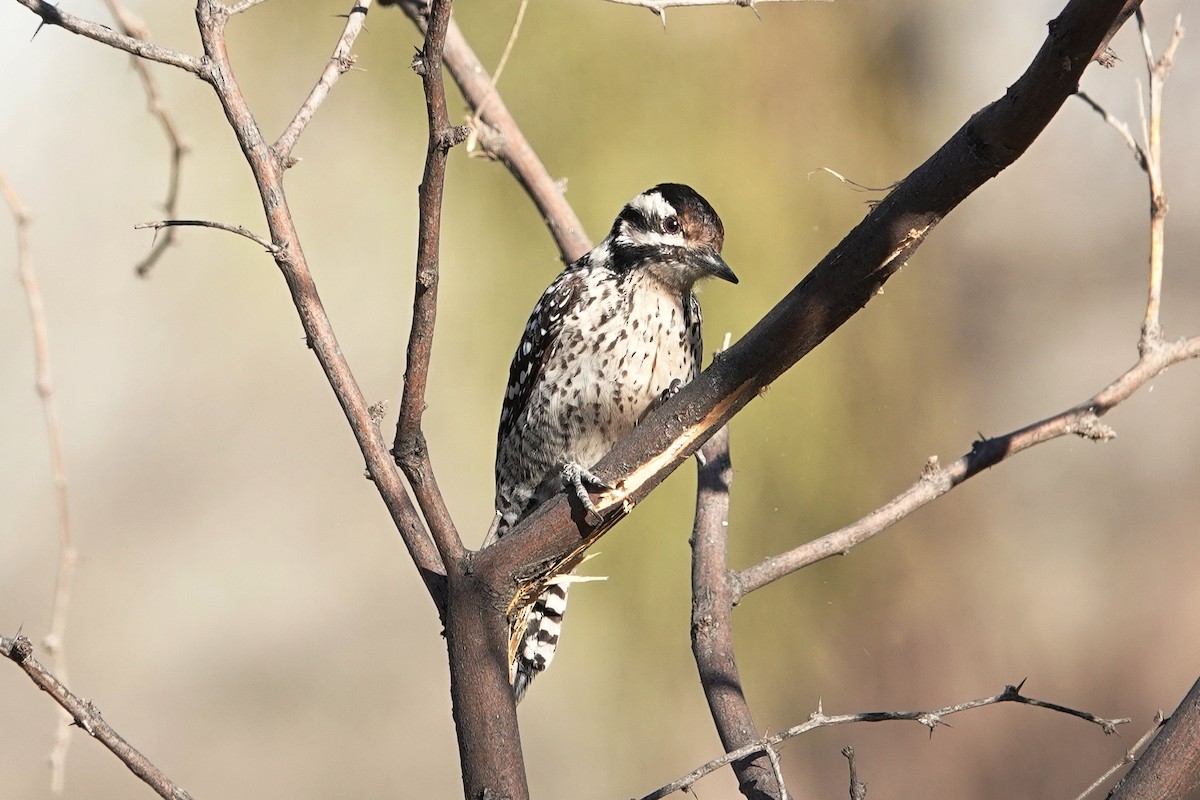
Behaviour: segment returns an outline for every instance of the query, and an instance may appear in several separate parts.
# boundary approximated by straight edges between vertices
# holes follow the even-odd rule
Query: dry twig
[[[14,662],[24,670],[37,686],[48,693],[86,733],[99,741],[160,796],[169,800],[190,800],[190,795],[176,784],[105,722],[99,711],[92,703],[73,694],[51,671],[46,669],[32,654],[34,648],[27,638],[19,634],[14,638],[0,636],[0,654]]]
[[[59,523],[59,549],[49,633],[42,640],[50,654],[54,671],[67,680],[67,663],[65,649],[65,633],[72,591],[73,578],[78,559],[71,522],[66,465],[61,431],[55,399],[48,330],[43,299],[34,269],[28,231],[31,220],[30,215],[4,174],[0,172],[0,190],[11,209],[16,230],[18,275],[29,307],[34,346],[36,391],[41,399],[49,444]],[[59,719],[50,758],[52,794],[61,795],[64,789],[66,758],[70,743],[70,716],[64,713]]]
[[[1106,719],[1087,712],[1025,696],[1020,693],[1024,681],[1016,686],[1008,685],[998,694],[964,702],[929,711],[893,711],[869,712],[841,715],[826,715],[820,706],[805,723],[793,727],[710,761],[677,780],[645,796],[640,800],[659,800],[677,791],[686,791],[702,777],[732,762],[767,750],[797,736],[819,728],[852,723],[902,721],[914,721],[928,728],[931,736],[935,728],[948,725],[943,718],[965,711],[1005,702],[1012,702],[1045,708],[1080,718],[1097,725],[1107,734],[1116,733],[1117,726],[1128,723],[1130,719]]]
[[[161,208],[167,217],[175,217],[178,202],[183,158],[189,152],[189,147],[183,139],[174,120],[162,100],[156,83],[145,60],[137,55],[131,55],[130,63],[140,80],[147,98],[148,110],[160,123],[171,147],[171,154],[167,195]],[[130,12],[116,0],[104,0],[123,35],[147,43],[149,39],[148,29],[140,18]],[[176,232],[169,228],[164,235],[156,240],[150,251],[135,267],[135,273],[140,277],[145,277],[165,252],[175,241]]]
[[[284,170],[296,164],[292,152],[296,142],[338,79],[355,65],[356,57],[351,53],[354,43],[363,28],[372,0],[358,0],[347,15],[346,25],[329,61],[310,93],[297,112],[289,125],[271,147]]]

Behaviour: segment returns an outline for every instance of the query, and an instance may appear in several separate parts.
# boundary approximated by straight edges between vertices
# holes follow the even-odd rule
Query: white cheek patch
[[[625,243],[633,245],[663,247],[682,247],[685,243],[682,233],[666,234],[656,231],[649,232],[633,229],[627,226],[623,230],[620,239]]]
[[[668,247],[683,247],[685,243],[682,230],[673,234],[665,234],[658,230],[658,224],[667,217],[676,216],[677,212],[665,199],[661,193],[655,192],[637,196],[631,203],[643,216],[651,227],[649,231],[640,229],[626,221],[622,223],[618,239],[623,244],[643,246]]]

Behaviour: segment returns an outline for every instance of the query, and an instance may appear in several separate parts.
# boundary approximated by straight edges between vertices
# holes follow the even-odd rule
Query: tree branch
[[[797,736],[819,728],[851,723],[902,721],[916,721],[931,731],[940,726],[948,726],[944,717],[981,707],[1006,702],[1012,702],[1045,708],[1079,718],[1097,725],[1108,735],[1117,733],[1117,726],[1129,723],[1129,719],[1106,719],[1087,712],[1021,695],[1022,683],[1015,686],[1009,685],[996,695],[964,702],[929,711],[883,711],[829,716],[819,707],[806,722],[788,729],[706,763],[677,780],[645,796],[640,800],[658,800],[680,790],[687,791],[702,777],[732,762],[767,750]]]
[[[447,31],[443,61],[475,114],[481,114],[487,130],[478,138],[486,152],[504,164],[533,201],[554,239],[564,263],[571,263],[593,247],[577,216],[565,198],[562,186],[552,178],[522,133],[499,93],[493,89],[490,76],[452,18]],[[428,6],[424,0],[381,0],[380,5],[398,5],[422,32],[426,30]]]
[[[19,634],[14,638],[0,636],[0,654],[20,666],[37,686],[51,695],[85,732],[99,741],[160,796],[169,800],[190,800],[190,795],[174,783],[140,752],[131,745],[103,720],[98,709],[91,703],[76,696],[32,655],[33,647],[27,638]]]
[[[453,128],[449,122],[442,73],[442,53],[452,4],[447,0],[433,5],[422,51],[413,61],[413,68],[421,76],[426,100],[429,136],[423,177],[419,189],[419,223],[413,313],[408,343],[405,379],[392,455],[408,479],[447,570],[462,559],[464,548],[436,480],[421,425],[436,321],[441,217],[446,165],[450,148],[466,139],[466,130]]]
[[[372,0],[356,0],[347,17],[347,23],[329,61],[309,95],[299,109],[291,122],[271,148],[285,169],[294,165],[295,161],[292,157],[292,151],[299,137],[338,79],[355,65],[356,57],[351,53],[354,42],[363,28]]]
[[[29,307],[34,349],[36,391],[41,400],[50,451],[59,522],[59,555],[57,563],[50,628],[43,642],[51,657],[54,671],[67,680],[67,663],[65,649],[65,633],[72,592],[73,579],[78,558],[71,521],[66,463],[55,395],[45,308],[32,260],[32,250],[29,240],[30,215],[4,174],[0,172],[0,190],[11,209],[16,233],[18,274]],[[65,785],[65,763],[70,744],[69,727],[72,719],[64,713],[59,718],[50,758],[52,794],[61,795]]]
[[[701,684],[722,745],[728,753],[757,741],[759,736],[743,691],[737,667],[732,632],[733,587],[727,565],[729,499],[733,473],[729,449],[729,431],[727,426],[718,430],[702,449],[703,465],[699,467],[695,518],[692,536],[692,597],[691,644]],[[733,762],[741,793],[749,800],[771,800],[783,797],[784,790],[769,753],[761,752],[753,756]]]
[[[206,59],[191,56],[126,35],[118,33],[107,27],[72,15],[59,9],[46,0],[15,0],[41,18],[43,25],[56,26],[139,57],[185,70],[207,80],[209,65]]]
[[[765,559],[757,565],[738,571],[735,576],[735,602],[739,602],[745,595],[806,566],[834,555],[839,555],[869,539],[975,475],[1035,445],[1066,435],[1076,435],[1094,441],[1106,441],[1116,435],[1098,419],[1169,367],[1184,360],[1200,357],[1200,335],[1189,339],[1166,343],[1145,352],[1134,366],[1090,399],[1058,414],[1001,436],[975,441],[970,451],[945,468],[940,465],[936,456],[931,458],[917,482],[883,506],[852,524],[783,553]]]
[[[260,245],[269,253],[276,253],[280,248],[270,241],[240,225],[203,220],[193,220],[172,219],[139,223],[133,226],[135,230],[143,229],[164,230],[170,231],[178,227],[203,227],[226,231],[250,240]]]
[[[1161,727],[1157,736],[1127,774],[1108,795],[1108,800],[1151,800],[1155,798],[1181,798],[1190,796],[1200,785],[1200,679],[1197,679],[1178,707]]]
[[[1171,365],[1200,355],[1200,337],[1172,342],[1163,340],[1159,316],[1163,262],[1164,217],[1167,209],[1161,174],[1161,100],[1163,85],[1183,32],[1177,19],[1174,34],[1161,59],[1154,60],[1145,33],[1144,19],[1139,9],[1136,13],[1147,54],[1147,67],[1151,77],[1149,118],[1143,146],[1134,141],[1129,128],[1084,94],[1076,93],[1122,136],[1148,177],[1150,192],[1150,270],[1147,306],[1138,346],[1140,357],[1136,364],[1094,397],[1054,416],[999,437],[974,442],[971,451],[943,470],[934,456],[930,459],[917,483],[885,505],[855,523],[737,573],[735,603],[750,592],[816,561],[848,551],[980,472],[1028,448],[1069,433],[1096,441],[1106,441],[1116,435],[1098,420]]]
[[[209,80],[250,167],[261,198],[275,251],[273,256],[284,277],[308,341],[341,406],[365,460],[367,471],[381,496],[440,613],[444,613],[445,569],[392,461],[381,434],[344,355],[320,299],[282,188],[282,167],[273,149],[265,140],[232,73],[223,30],[231,12],[215,0],[198,0],[196,17],[205,53],[210,65]]]
[[[162,207],[164,214],[168,217],[175,217],[178,203],[183,157],[189,152],[189,148],[183,139],[173,118],[162,101],[157,84],[145,60],[133,54],[130,60],[131,65],[141,82],[146,95],[149,112],[158,120],[171,147],[171,151],[167,195]],[[149,32],[142,20],[127,10],[116,0],[104,0],[122,34],[144,42],[149,41]],[[135,265],[135,274],[144,278],[175,240],[177,231],[169,228],[164,235],[156,240],[149,253]]]

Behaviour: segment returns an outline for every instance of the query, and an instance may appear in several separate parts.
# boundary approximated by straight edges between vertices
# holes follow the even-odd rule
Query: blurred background
[[[436,614],[373,488],[272,261],[252,242],[220,232],[188,228],[146,281],[132,274],[153,238],[133,224],[161,218],[170,152],[124,54],[38,23],[12,0],[0,3],[0,163],[34,217],[33,256],[45,299],[80,560],[67,635],[72,688],[195,797],[460,797],[444,650]],[[988,695],[1025,678],[1028,694],[1134,722],[1114,738],[1077,719],[1010,704],[958,716],[933,736],[913,723],[827,729],[794,740],[783,749],[784,772],[795,797],[844,797],[848,780],[840,748],[853,745],[872,797],[1075,797],[1185,694],[1200,665],[1200,413],[1200,364],[1183,364],[1157,379],[1106,419],[1120,435],[1109,444],[1056,440],[989,471],[845,557],[817,565],[752,595],[734,613],[741,670],[759,727],[771,733],[805,720],[821,701],[826,712],[930,708]],[[532,3],[499,90],[596,240],[628,198],[661,180],[690,182],[721,212],[739,286],[711,285],[703,292],[709,352],[727,330],[738,339],[864,215],[871,198],[816,170],[827,166],[868,187],[897,182],[1022,73],[1062,0],[801,3],[670,11],[668,27],[644,10],[582,0]],[[732,562],[738,568],[853,521],[912,484],[929,455],[951,462],[978,436],[1003,433],[1084,400],[1132,364],[1145,301],[1147,183],[1120,138],[1080,101],[1069,102],[1028,154],[948,217],[884,293],[733,421]],[[559,656],[519,710],[531,787],[536,798],[638,797],[720,753],[688,649],[688,545],[696,479],[688,464],[601,545],[586,569],[609,580],[576,587]],[[426,123],[419,82],[407,66],[421,37],[396,9],[375,8],[356,48],[359,69],[344,76],[299,143],[286,188],[322,297],[368,401],[399,402]],[[494,434],[509,359],[534,300],[562,266],[536,212],[504,169],[457,150],[449,162],[439,324],[425,420],[434,463],[461,532],[476,546],[490,521]],[[40,640],[48,630],[57,550],[55,503],[25,300],[15,277],[15,239],[6,213],[0,221],[0,438],[0,630]],[[311,87],[342,29],[348,1],[272,2],[229,24],[233,65],[263,128],[274,139]],[[1200,332],[1200,161],[1189,141],[1200,126],[1200,42],[1186,37],[1166,90],[1164,166],[1169,203],[1163,326],[1170,337]],[[191,146],[177,215],[266,228],[250,176],[210,90],[190,75],[154,66],[165,100]],[[0,769],[8,798],[45,798],[56,708],[17,668],[0,667]],[[149,795],[106,750],[77,732],[67,768],[67,796],[100,799]],[[1089,68],[1083,87],[1135,129],[1144,62],[1133,27],[1115,38],[1116,68]],[[457,20],[487,65],[498,60],[518,5],[509,1],[459,6]],[[200,49],[189,4],[127,0],[160,43],[193,53]],[[1182,0],[1147,4],[1156,51],[1165,44]],[[739,796],[725,771],[696,786],[701,798]],[[63,9],[107,23],[99,0],[71,0]],[[451,90],[455,122],[467,108]]]

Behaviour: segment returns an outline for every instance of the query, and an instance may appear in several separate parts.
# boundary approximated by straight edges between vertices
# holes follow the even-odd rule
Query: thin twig
[[[450,19],[442,58],[452,77],[472,109],[478,109],[487,101],[482,116],[485,130],[481,130],[479,141],[486,151],[506,166],[531,199],[541,215],[557,245],[561,259],[566,263],[573,262],[593,247],[580,221],[564,195],[565,184],[552,178],[508,110],[500,93],[493,88],[489,74],[466,40],[455,21]],[[428,6],[423,0],[393,0],[386,5],[397,4],[421,31],[426,31]]]
[[[173,118],[162,101],[156,82],[145,60],[135,55],[131,55],[131,65],[141,82],[147,98],[148,110],[158,119],[172,149],[167,194],[162,209],[166,217],[175,217],[177,208],[183,159],[190,149],[183,139]],[[145,42],[149,41],[149,32],[144,22],[125,8],[116,0],[104,0],[122,33],[132,38]],[[170,246],[175,242],[176,230],[169,228],[162,237],[157,238],[149,253],[135,265],[135,273],[140,277],[145,277]]]
[[[1146,153],[1134,137],[1127,124],[1114,116],[1086,93],[1081,90],[1075,94],[1097,113],[1120,135],[1127,146],[1133,153],[1138,165],[1141,169],[1146,170]]]
[[[1122,768],[1136,761],[1138,751],[1144,747],[1162,727],[1164,720],[1164,713],[1160,710],[1154,715],[1152,727],[1132,746],[1127,750],[1122,759],[1111,767],[1079,795],[1075,800],[1083,800],[1107,781],[1114,774]]]
[[[759,17],[756,6],[762,3],[789,2],[834,2],[834,0],[607,0],[616,4],[636,6],[648,9],[661,19],[664,26],[666,25],[666,9],[677,7],[719,6],[724,5],[749,8]]]
[[[1165,221],[1168,206],[1163,189],[1161,161],[1162,98],[1164,85],[1173,63],[1174,55],[1183,35],[1180,17],[1176,18],[1173,35],[1161,58],[1155,60],[1142,11],[1138,8],[1136,15],[1149,75],[1149,98],[1148,109],[1139,102],[1144,121],[1148,110],[1148,121],[1144,122],[1144,148],[1149,186],[1151,227],[1149,263],[1149,285],[1140,345],[1143,350],[1157,346],[1162,335],[1160,317]]]
[[[116,32],[105,26],[69,14],[46,0],[15,0],[41,18],[43,25],[55,26],[137,56],[153,61],[182,69],[206,79],[210,64],[206,58],[192,56]]]
[[[133,225],[134,229],[152,229],[156,230],[169,229],[177,227],[205,227],[230,232],[248,239],[260,245],[270,253],[278,253],[280,248],[265,238],[247,229],[243,226],[205,220],[191,220],[173,219],[140,223]]]
[[[0,636],[0,654],[20,666],[37,686],[51,695],[54,699],[86,733],[99,741],[160,796],[169,800],[190,800],[190,795],[175,783],[104,721],[99,711],[91,702],[74,695],[52,671],[48,670],[32,655],[33,647],[27,638],[19,634],[13,638]]]
[[[295,162],[291,154],[297,140],[338,79],[355,65],[356,58],[351,52],[354,42],[363,28],[372,0],[352,0],[353,4],[347,16],[346,25],[329,61],[312,90],[288,126],[272,147],[283,168],[290,168]]]
[[[424,173],[419,189],[419,224],[413,312],[407,350],[407,364],[398,422],[393,448],[393,456],[409,481],[438,550],[448,570],[461,561],[464,548],[437,483],[421,426],[436,322],[441,220],[446,164],[450,148],[465,140],[466,130],[452,127],[449,121],[442,72],[442,56],[450,15],[450,3],[433,2],[422,51],[414,58],[413,67],[421,77],[427,106],[428,142]]]
[[[55,399],[48,331],[44,304],[33,265],[29,237],[30,215],[4,174],[0,172],[0,190],[11,209],[16,230],[18,275],[28,303],[33,337],[37,395],[41,398],[50,451],[59,522],[59,550],[49,632],[42,641],[51,656],[53,669],[66,680],[67,664],[65,649],[65,633],[72,591],[73,578],[78,559],[71,521],[66,464],[61,431]],[[66,756],[70,745],[70,716],[63,713],[59,718],[50,759],[52,794],[61,795],[64,789]]]
[[[528,6],[528,0],[521,0],[517,13],[504,49],[499,59],[495,70],[492,75],[487,89],[482,98],[468,122],[471,132],[468,138],[466,148],[469,155],[478,155],[489,158],[493,155],[485,149],[481,151],[477,150],[482,114],[493,94],[513,49]]]
[[[640,800],[659,800],[677,791],[684,790],[706,775],[738,759],[762,752],[797,736],[819,728],[851,723],[902,721],[915,721],[928,728],[931,734],[939,726],[948,726],[944,718],[964,711],[1005,702],[1010,702],[1041,707],[1074,716],[1097,725],[1108,735],[1116,733],[1117,726],[1129,723],[1129,719],[1106,719],[1087,712],[1025,696],[1020,693],[1023,684],[1009,685],[996,695],[964,702],[929,711],[883,711],[830,716],[825,714],[820,706],[805,723],[793,727],[710,761],[677,780],[645,796]]]
[[[1089,400],[1048,418],[1001,436],[975,441],[970,451],[948,466],[941,466],[936,456],[931,457],[918,481],[887,503],[854,523],[781,554],[768,557],[758,564],[735,573],[738,602],[749,593],[815,562],[841,554],[871,538],[977,474],[1031,447],[1065,435],[1076,435],[1094,441],[1105,441],[1116,435],[1098,420],[1171,365],[1200,356],[1200,335],[1189,339],[1166,343],[1143,354],[1131,368]]]

